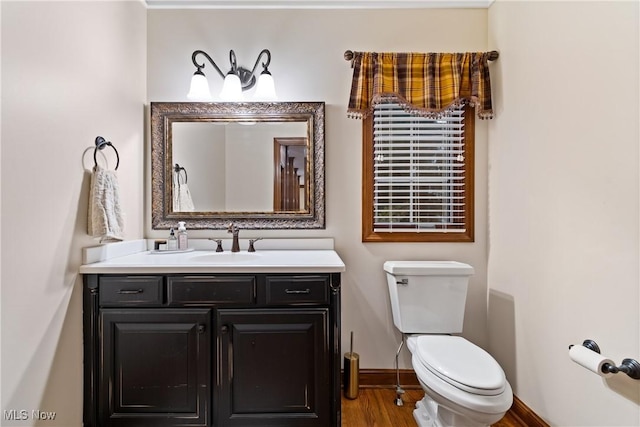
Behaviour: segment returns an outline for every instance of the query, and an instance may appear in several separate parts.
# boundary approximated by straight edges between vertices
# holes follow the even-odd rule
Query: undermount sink
[[[223,252],[219,253],[210,253],[202,255],[197,255],[190,257],[190,261],[206,264],[228,264],[245,263],[255,261],[259,259],[261,255],[257,253],[241,252]]]

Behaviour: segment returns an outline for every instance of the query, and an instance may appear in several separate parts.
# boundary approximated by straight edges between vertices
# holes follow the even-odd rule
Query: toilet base
[[[416,408],[413,412],[413,416],[419,427],[488,427],[487,424],[479,423],[457,413],[451,411],[437,403],[426,394],[424,398],[416,403]]]

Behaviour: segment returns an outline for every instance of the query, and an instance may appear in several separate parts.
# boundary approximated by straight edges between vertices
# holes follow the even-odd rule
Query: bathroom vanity
[[[202,251],[173,255],[155,255],[145,252],[83,265],[84,291],[84,426],[210,426],[313,427],[340,426],[340,274],[345,266],[333,250],[302,250],[298,251],[262,251],[254,254]]]

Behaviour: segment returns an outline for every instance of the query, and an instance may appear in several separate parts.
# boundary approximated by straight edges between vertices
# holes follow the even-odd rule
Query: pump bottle
[[[179,225],[178,230],[178,250],[184,250],[188,249],[188,238],[187,233],[186,226],[184,221],[181,221],[177,224]]]
[[[178,249],[178,242],[174,232],[174,228],[171,228],[169,237],[167,241],[167,250],[171,250],[173,251]]]

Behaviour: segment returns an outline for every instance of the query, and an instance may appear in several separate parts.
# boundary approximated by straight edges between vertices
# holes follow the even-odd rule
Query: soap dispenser
[[[187,233],[186,226],[184,221],[181,221],[177,224],[179,225],[178,230],[178,238],[177,236],[178,244],[178,249],[180,250],[184,250],[188,249],[188,238]]]
[[[167,241],[167,250],[169,250],[174,251],[178,249],[178,242],[173,228],[171,228],[169,237]]]

